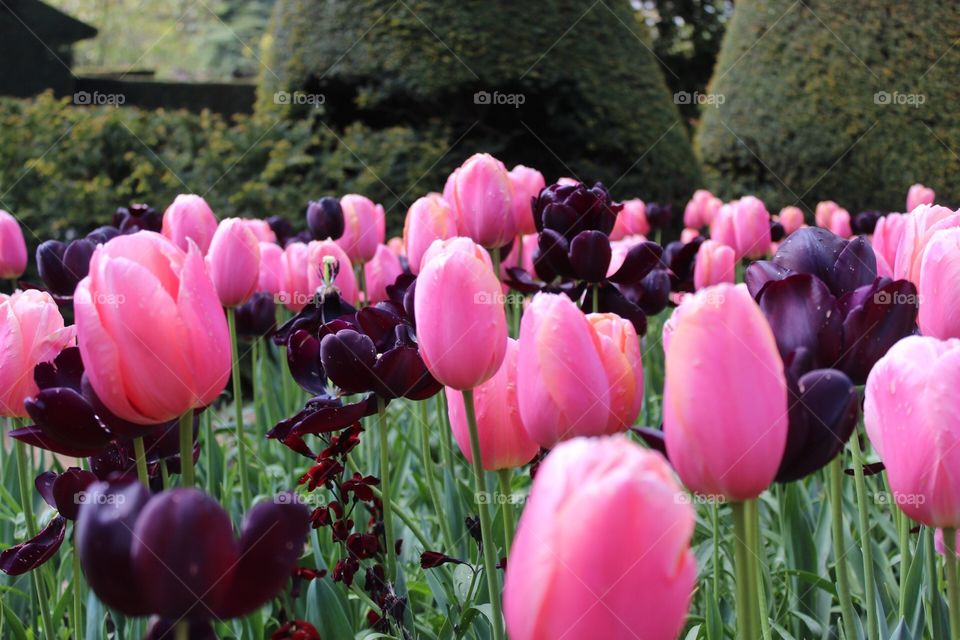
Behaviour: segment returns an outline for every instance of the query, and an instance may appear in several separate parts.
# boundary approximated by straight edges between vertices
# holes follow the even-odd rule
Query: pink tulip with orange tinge
[[[701,245],[697,253],[694,269],[694,285],[697,290],[720,283],[733,283],[735,279],[735,256],[732,248],[712,240],[706,240]]]
[[[355,194],[348,194],[341,198],[340,203],[344,219],[344,234],[335,241],[343,250],[352,262],[357,264],[366,262],[373,258],[379,245],[383,244],[386,240],[385,213],[383,206],[373,202],[368,198]]]
[[[514,212],[513,190],[509,174],[501,161],[488,154],[475,154],[452,174],[448,194],[445,188],[445,196],[454,212],[459,235],[469,237],[482,246],[493,249],[505,246],[517,235],[517,225]]]
[[[206,258],[208,270],[223,307],[236,307],[246,302],[258,288],[260,273],[260,250],[259,241],[244,221],[238,218],[229,218],[222,221],[218,227],[211,242]]]
[[[493,271],[491,260],[486,251],[468,238],[458,237],[448,240],[436,240],[425,255],[414,296],[415,314],[420,355],[431,374],[444,385],[462,391],[476,388],[496,374],[504,360],[507,338],[507,324],[500,283]]]
[[[89,275],[78,284],[74,299],[78,341],[87,376],[98,398],[117,416],[134,423],[154,425],[172,420],[189,410],[209,405],[224,389],[231,371],[231,350],[226,318],[215,288],[205,268],[203,256],[191,240],[186,254],[157,233],[145,231],[118,237],[98,247],[91,258]]]
[[[740,501],[754,499],[774,481],[786,444],[788,418],[786,383],[783,366],[772,331],[761,310],[744,285],[721,284],[703,289],[684,300],[682,313],[677,314],[666,351],[663,408],[664,435],[669,458],[684,484],[693,492]]]
[[[696,517],[664,458],[619,435],[601,438],[579,438],[560,444],[541,462],[519,524],[505,573],[503,599],[506,625],[510,640],[637,640],[674,640],[684,626],[696,580],[696,562],[690,545]]]
[[[435,240],[445,240],[457,236],[457,225],[453,210],[447,201],[438,194],[431,193],[415,201],[408,211],[404,224],[403,241],[410,270],[415,276],[420,272],[423,256]]]
[[[196,243],[202,254],[206,254],[218,226],[216,218],[208,203],[200,196],[192,194],[179,194],[164,212],[162,222],[162,234],[170,240],[183,251],[188,251],[188,239],[192,239]]]
[[[778,216],[778,221],[784,229],[785,236],[793,233],[804,225],[804,215],[802,210],[794,205],[782,208]]]
[[[483,469],[490,471],[518,467],[527,463],[537,454],[540,447],[529,438],[522,424],[519,411],[516,382],[518,347],[517,341],[508,338],[505,356],[501,367],[493,377],[474,389],[474,400]],[[470,437],[462,392],[449,388],[445,389],[451,427],[458,446],[468,462],[472,463]]]

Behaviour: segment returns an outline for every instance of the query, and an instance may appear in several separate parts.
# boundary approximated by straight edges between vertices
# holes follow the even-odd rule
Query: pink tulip
[[[474,389],[495,375],[502,363],[506,349],[507,327],[500,283],[493,271],[491,260],[484,249],[467,238],[435,241],[424,257],[414,296],[414,303],[420,353],[428,370],[440,383],[458,390]]]
[[[330,240],[322,241],[311,241],[308,245],[309,250],[307,264],[300,267],[306,268],[307,274],[308,290],[312,296],[323,283],[324,257],[331,256],[335,259],[339,266],[337,274],[332,283],[340,290],[341,297],[346,301],[355,305],[360,299],[360,293],[357,281],[350,260],[345,252],[337,242]]]
[[[804,215],[802,210],[795,206],[788,206],[781,209],[778,217],[778,221],[784,229],[785,235],[789,235],[803,226],[804,226]]]
[[[770,216],[761,200],[753,196],[747,196],[737,201],[723,205],[718,212],[711,225],[710,232],[711,238],[734,249],[736,259],[762,257],[768,253],[771,245]]]
[[[841,208],[835,201],[820,201],[815,208],[815,220],[816,226],[829,229],[834,212]]]
[[[343,250],[352,262],[360,264],[372,259],[379,245],[385,242],[385,212],[382,206],[361,195],[349,194],[342,197],[340,202],[344,218],[344,234],[335,241]]]
[[[906,279],[919,286],[921,263],[924,249],[934,233],[942,229],[960,226],[960,214],[945,207],[934,205],[920,205],[908,215],[897,250],[893,266],[894,278],[899,279]]]
[[[250,229],[259,242],[264,243],[277,243],[277,237],[274,231],[266,221],[258,219],[243,219],[243,223]]]
[[[700,236],[700,231],[697,229],[688,228],[684,228],[681,232],[680,239],[681,244],[688,244],[696,238]]]
[[[536,228],[534,223],[532,207],[532,200],[538,196],[540,192],[545,186],[544,176],[537,170],[521,165],[517,165],[509,173],[513,194],[513,211],[518,234],[523,235],[536,233]]]
[[[385,245],[380,245],[373,259],[364,265],[364,271],[366,287],[366,291],[368,298],[367,304],[374,304],[388,299],[387,287],[393,284],[398,276],[403,272],[403,268],[398,257]]]
[[[576,186],[582,183],[578,180],[570,177],[561,177],[557,179],[556,183],[562,186]]]
[[[179,194],[164,212],[162,223],[162,234],[170,240],[183,251],[188,251],[188,239],[192,239],[196,243],[202,254],[206,255],[217,228],[217,220],[207,202],[200,196],[192,194]]]
[[[696,515],[662,456],[631,442],[623,435],[596,439],[580,438],[560,444],[541,463],[522,515],[507,564],[503,597],[507,633],[512,640],[674,640],[683,628],[696,580],[696,562],[690,547]]]
[[[906,212],[912,212],[918,205],[930,205],[934,204],[935,198],[935,194],[934,190],[918,183],[911,186],[908,191],[906,202]]]
[[[39,363],[52,361],[62,350],[74,342],[76,330],[74,326],[66,327],[57,305],[48,293],[36,290],[18,291],[9,296],[0,294],[0,350],[3,354],[3,365],[0,369],[0,415],[7,417],[27,417],[24,400],[38,393],[38,387],[34,379],[34,369]]]
[[[897,213],[891,213],[880,218],[870,240],[878,262],[878,275],[892,278],[899,244],[907,224],[908,215]]]
[[[830,221],[828,229],[836,235],[842,238],[851,238],[853,235],[851,224],[851,218],[849,212],[845,209],[840,208],[834,211]]]
[[[960,338],[960,302],[954,293],[957,284],[960,280],[960,226],[938,231],[933,234],[924,251],[921,266],[918,291],[919,298],[918,324],[923,335],[941,339]]]
[[[415,201],[409,210],[405,222],[403,235],[405,251],[411,273],[417,275],[420,271],[423,255],[435,240],[444,240],[458,236],[455,215],[448,202],[437,194],[431,193]]]
[[[387,241],[386,246],[398,257],[406,257],[406,253],[403,238],[397,236],[393,236]]]
[[[299,242],[292,242],[285,247],[283,259],[284,285],[282,296],[285,307],[292,312],[298,312],[303,309],[313,296],[315,290],[311,288],[308,276],[308,266],[310,250],[307,244]]]
[[[735,258],[733,249],[713,240],[706,240],[701,245],[697,253],[694,270],[694,285],[697,290],[720,283],[735,283]]]
[[[277,297],[283,291],[285,284],[284,261],[284,250],[275,243],[261,241],[259,245],[260,253],[260,268],[257,291],[265,291]]]
[[[230,375],[231,351],[226,319],[214,285],[206,271],[201,253],[191,240],[186,254],[159,234],[142,231],[131,235],[120,236],[97,248],[91,259],[89,275],[78,284],[74,299],[78,341],[87,376],[96,394],[109,410],[121,418],[139,424],[156,424],[172,420],[189,410],[210,404],[224,388]]]
[[[0,278],[9,279],[17,278],[23,274],[26,269],[27,261],[27,249],[21,228],[15,217],[6,211],[0,209]]]
[[[517,234],[512,187],[509,174],[501,162],[488,154],[474,154],[453,175],[449,202],[455,214],[458,233],[472,239],[480,245],[491,249],[506,246]]]
[[[519,242],[514,241],[509,254],[501,261],[501,279],[505,280],[508,276],[507,269],[514,267],[520,267],[530,274],[535,275],[535,271],[533,263],[533,258],[538,246],[538,234],[535,233],[522,236]],[[523,249],[523,264],[517,264],[518,253],[521,242]]]
[[[683,302],[684,310],[677,320],[666,351],[663,420],[668,457],[686,486],[696,493],[722,496],[735,501],[749,500],[758,496],[774,479],[786,445],[787,427],[787,392],[783,366],[773,334],[761,310],[743,285],[721,284],[701,290]]]
[[[605,435],[625,430],[637,417],[643,393],[642,368],[637,337],[632,325],[616,316],[601,313],[585,316],[566,295],[540,293],[535,296],[525,312],[521,321],[518,375],[517,381],[522,421],[532,439],[543,447],[550,448],[560,441],[579,436]]]
[[[645,236],[650,233],[651,228],[646,216],[646,207],[644,202],[639,199],[630,199],[623,202],[623,208],[618,215],[614,230],[614,234],[619,230],[623,232],[620,238],[635,235],[641,235]],[[620,239],[614,238],[612,233],[611,239]]]
[[[687,204],[684,211],[684,223],[685,227],[693,229],[699,229],[705,226],[709,226],[712,222],[723,203],[708,190],[700,189],[693,194],[691,199]]]
[[[247,301],[257,289],[260,275],[260,249],[258,240],[244,221],[238,218],[227,218],[220,223],[215,233],[206,258],[208,270],[223,307],[236,307]]]
[[[482,463],[483,468],[489,471],[517,467],[527,463],[537,454],[539,447],[529,438],[520,420],[516,383],[518,344],[516,340],[508,338],[506,352],[502,365],[495,375],[474,390],[474,399]],[[462,392],[449,388],[445,389],[451,427],[455,439],[466,460],[472,464],[471,444]]]
[[[885,467],[890,488],[895,504],[912,519],[928,526],[950,528],[960,527],[960,476],[955,472],[960,466],[960,423],[956,418],[960,410],[960,396],[956,393],[960,380],[960,339],[942,341],[932,337],[910,336],[898,342],[878,361],[869,374],[865,391],[864,420],[868,436]]]

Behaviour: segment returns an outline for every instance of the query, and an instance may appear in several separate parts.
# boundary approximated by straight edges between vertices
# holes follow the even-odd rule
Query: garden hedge
[[[960,66],[960,4],[952,0],[929,0],[905,3],[894,0],[825,0],[798,2],[791,0],[738,0],[725,37],[709,91],[725,97],[722,106],[705,109],[696,142],[708,184],[725,197],[754,192],[774,208],[800,201],[810,210],[819,200],[831,199],[854,211],[875,208],[902,211],[908,186],[918,181],[935,188],[940,202],[960,202],[960,109],[960,85],[956,81]]]
[[[489,150],[510,165],[518,162],[541,168],[549,178],[572,174],[586,180],[603,179],[617,196],[682,202],[700,182],[700,175],[688,138],[661,72],[648,47],[649,34],[626,0],[543,0],[535,3],[506,0],[459,3],[436,0],[328,0],[277,0],[265,43],[258,107],[262,112],[284,112],[296,117],[311,107],[277,103],[278,91],[323,94],[324,119],[338,127],[357,121],[372,126],[447,127],[451,149],[446,156],[431,158],[437,163],[422,186],[439,191],[447,173],[473,151]],[[522,105],[495,104],[519,94]],[[476,101],[477,92],[488,92],[490,102]]]

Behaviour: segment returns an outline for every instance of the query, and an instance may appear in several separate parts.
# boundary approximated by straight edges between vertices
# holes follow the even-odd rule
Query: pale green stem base
[[[238,342],[236,327],[235,310],[228,307],[227,314],[231,341],[232,363],[232,375],[235,415],[235,435],[237,450],[237,473],[240,479],[241,495],[241,508],[246,509],[250,504],[250,492],[248,480],[248,472],[246,460],[246,442],[244,434],[242,395]]]
[[[134,439],[134,446],[138,479],[145,487],[149,487],[149,477],[143,440],[140,436]]]
[[[193,448],[193,410],[189,409],[180,417],[179,424],[179,436],[182,487],[193,487],[195,482],[194,473]]]
[[[851,639],[855,639],[854,611],[850,590],[848,569],[844,545],[844,533],[842,495],[842,456],[838,455],[829,465],[831,521],[831,528],[833,541],[838,598],[841,606],[841,619],[845,637]]]
[[[514,508],[512,502],[511,469],[500,469],[498,473],[500,488],[503,519],[505,554],[509,556],[514,534]]]
[[[951,637],[955,639],[960,638],[960,584],[958,584],[956,547],[956,528],[946,528],[942,530],[945,551],[944,560],[947,585]]]
[[[876,587],[872,553],[872,549],[865,479],[863,471],[863,457],[859,440],[859,428],[856,428],[850,440],[853,453],[853,464],[858,512],[858,520],[864,568],[864,596],[867,615],[867,640],[878,640],[878,621],[876,604]]]
[[[393,522],[393,510],[389,464],[389,452],[388,429],[386,417],[384,400],[377,395],[378,410],[377,417],[379,434],[381,489],[382,495],[386,564],[388,580],[392,581],[396,580],[396,555]]]

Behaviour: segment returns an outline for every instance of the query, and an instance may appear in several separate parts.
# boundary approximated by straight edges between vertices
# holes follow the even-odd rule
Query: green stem
[[[956,528],[946,528],[942,530],[945,551],[944,558],[947,581],[949,616],[951,632],[951,638],[960,639],[960,584],[958,584],[956,547]]]
[[[78,549],[75,544],[72,552],[73,560],[73,579],[72,583],[73,597],[73,618],[74,640],[83,640],[83,636],[84,628],[82,616],[82,604],[81,591],[83,582],[82,573]]]
[[[934,528],[924,526],[924,559],[927,578],[928,612],[928,618],[932,623],[933,638],[942,637],[941,628],[940,597],[939,592],[940,579],[936,556],[934,534]]]
[[[752,627],[753,617],[749,609],[756,603],[751,597],[751,586],[748,535],[746,508],[745,503],[733,502],[731,507],[734,525],[736,603],[736,617],[738,637],[741,640],[758,640]]]
[[[479,499],[480,494],[486,491],[477,423],[475,414],[473,390],[464,390],[463,395],[471,441],[471,453],[475,484],[481,528],[481,535],[483,543],[483,558],[492,613],[493,640],[500,640],[504,638],[498,577],[496,571],[497,558],[492,529],[492,523],[487,501]]]
[[[357,265],[356,269],[357,277],[363,297],[359,307],[369,306],[369,299],[365,274],[365,265],[361,263]]]
[[[139,480],[145,487],[149,487],[149,478],[144,445],[142,437],[134,438],[134,449],[135,453],[137,474]]]
[[[841,617],[845,638],[852,639],[856,638],[854,620],[854,612],[850,590],[848,570],[844,545],[844,532],[842,494],[842,456],[840,454],[829,464],[831,524],[835,561],[836,580],[841,609]]]
[[[595,285],[591,287],[592,291],[592,312],[597,314],[599,305],[598,301],[599,291],[599,287]]]
[[[427,485],[433,507],[438,519],[441,532],[448,553],[455,553],[455,545],[452,533],[441,505],[435,482],[434,467],[430,451],[430,433],[426,401],[418,401],[421,438],[421,458]]]
[[[190,633],[189,632],[189,623],[186,621],[182,621],[175,624],[175,640],[189,640]]]
[[[505,552],[509,557],[514,531],[514,509],[511,499],[512,495],[511,478],[511,469],[505,468],[498,471],[500,485],[501,501],[503,517]]]
[[[379,431],[381,488],[382,495],[384,531],[387,572],[388,580],[393,582],[396,578],[396,562],[395,543],[392,514],[393,516],[393,509],[389,468],[389,453],[388,430],[384,401],[378,394],[377,399],[378,412],[377,416]]]
[[[902,620],[906,615],[906,600],[907,582],[911,558],[909,543],[910,520],[902,510],[899,514],[898,526],[900,553],[899,598],[899,615]]]
[[[751,573],[754,594],[758,605],[757,614],[763,640],[771,640],[772,635],[769,620],[769,615],[767,606],[761,559],[763,549],[760,534],[759,511],[759,504],[757,500],[747,502],[747,516],[749,517],[751,550],[750,560],[753,566]]]
[[[193,410],[189,409],[179,418],[179,437],[182,486],[191,488],[194,484],[193,439]]]
[[[206,484],[206,491],[208,495],[215,496],[214,489],[213,448],[218,445],[215,440],[213,424],[210,415],[210,409],[206,409],[201,415],[201,424],[203,425],[206,440],[204,448],[205,452]]]
[[[501,261],[500,248],[493,248],[490,252],[492,260],[493,270],[495,275],[499,282],[501,279],[500,271]]]
[[[227,308],[227,315],[231,341],[232,363],[232,374],[235,416],[235,436],[237,447],[237,460],[241,489],[241,508],[246,509],[250,504],[250,491],[248,481],[246,458],[246,444],[244,434],[242,394],[237,332],[236,328],[235,309]]]
[[[24,443],[18,440],[15,443],[21,504],[29,537],[34,538],[38,532],[33,509],[33,496],[29,479],[28,466],[28,454]],[[40,569],[31,572],[31,578],[38,598],[38,602],[44,633],[44,637],[53,638],[53,624],[50,605],[47,601],[46,588]]]
[[[712,527],[713,555],[712,563],[713,565],[712,583],[713,591],[712,595],[715,600],[719,597],[719,578],[721,569],[720,562],[720,553],[719,548],[720,544],[719,531],[719,508],[718,501],[712,501],[711,518]]]
[[[850,440],[853,452],[853,463],[858,514],[858,521],[864,568],[864,595],[867,614],[867,640],[876,640],[878,636],[878,621],[876,605],[876,590],[870,533],[869,517],[866,492],[866,485],[863,470],[863,457],[859,439],[859,428],[856,428]]]

